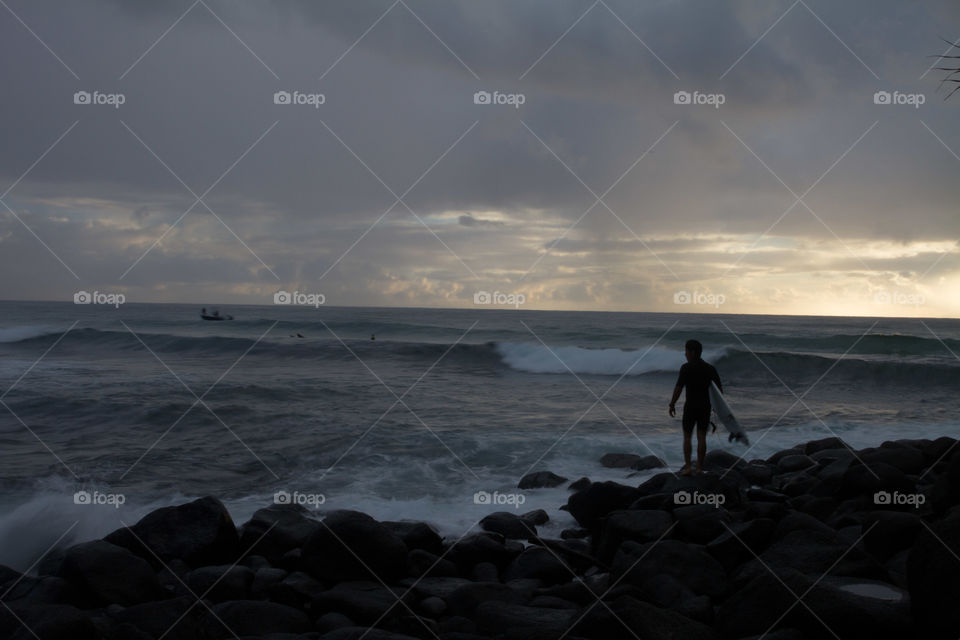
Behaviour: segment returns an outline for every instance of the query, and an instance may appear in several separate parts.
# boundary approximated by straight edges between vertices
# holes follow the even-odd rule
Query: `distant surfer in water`
[[[700,474],[706,453],[707,430],[710,424],[711,407],[709,395],[710,382],[715,382],[722,393],[722,387],[718,373],[714,367],[701,358],[703,346],[699,341],[691,339],[685,343],[685,355],[687,362],[681,366],[678,379],[669,406],[669,416],[676,417],[675,405],[684,387],[686,387],[686,397],[682,416],[684,465],[679,475],[691,475],[691,443],[693,427],[697,426],[697,464],[694,473]]]

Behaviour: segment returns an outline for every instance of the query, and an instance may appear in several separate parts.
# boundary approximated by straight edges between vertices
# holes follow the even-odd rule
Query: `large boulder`
[[[625,453],[608,453],[603,455],[600,461],[601,465],[607,468],[627,468],[640,471],[656,468],[667,467],[666,463],[660,458],[654,455],[641,456],[641,455]]]
[[[728,592],[730,585],[724,567],[701,546],[670,539],[665,539],[658,542],[643,544],[627,541],[622,544],[613,561],[611,573],[614,578],[645,589],[648,581],[660,579],[665,576],[671,577],[697,595],[706,595],[712,598],[724,596]]]
[[[677,523],[675,537],[690,542],[701,544],[705,544],[721,534],[727,531],[727,524],[732,520],[729,513],[725,508],[701,504],[678,507],[674,509],[673,515]]]
[[[944,470],[937,476],[932,492],[932,508],[938,514],[943,514],[953,507],[960,504],[960,446],[950,450]]]
[[[542,547],[531,546],[526,549],[508,565],[504,573],[504,581],[508,582],[517,579],[527,579],[532,578],[540,580],[545,584],[554,584],[568,581],[574,577],[575,573],[560,559],[556,553]]]
[[[717,634],[709,627],[673,611],[666,610],[627,595],[623,595],[604,605],[593,603],[575,617],[576,623],[570,636],[586,638],[593,640],[689,640],[717,640]]]
[[[575,619],[575,612],[548,608],[540,608],[502,602],[488,601],[479,604],[474,612],[474,618],[480,631],[492,635],[503,634],[503,638],[529,638],[533,640],[560,637]]]
[[[549,488],[559,486],[568,480],[568,479],[548,471],[531,472],[522,477],[518,484],[518,488],[522,489],[545,488]]]
[[[536,527],[532,519],[508,512],[496,512],[487,516],[480,520],[480,526],[486,531],[497,533],[508,539],[525,539],[537,536],[537,532]]]
[[[914,447],[899,445],[890,446],[893,443],[884,443],[888,446],[861,450],[858,454],[863,463],[871,467],[877,463],[883,463],[894,467],[906,474],[920,474],[926,469],[926,461],[922,452]]]
[[[313,624],[304,612],[284,605],[268,602],[245,600],[247,601],[230,601],[214,605],[202,618],[200,626],[201,636],[207,640],[218,640],[239,637],[286,633],[291,634],[303,634],[313,631]]]
[[[299,504],[275,504],[255,512],[249,521],[242,526],[240,532],[240,545],[244,552],[251,555],[261,555],[275,564],[291,549],[302,547],[320,525],[317,520],[309,517],[309,511]]]
[[[610,513],[603,523],[597,553],[600,560],[606,563],[610,562],[623,541],[628,540],[644,543],[654,541],[666,535],[673,525],[673,518],[669,512],[658,510],[622,510]]]
[[[567,506],[570,513],[583,527],[594,529],[599,525],[601,519],[612,511],[625,509],[642,495],[637,488],[632,487],[609,481],[593,483],[583,490],[573,494],[568,498]]]
[[[472,568],[479,563],[488,562],[500,569],[504,567],[517,555],[522,551],[522,545],[517,544],[519,548],[506,544],[503,535],[490,532],[482,532],[468,535],[454,542],[445,557],[455,564],[466,576]]]
[[[909,480],[905,474],[895,467],[883,462],[876,462],[865,464],[854,460],[844,474],[837,493],[838,497],[847,498],[862,496],[874,497],[878,492],[916,493],[916,484]]]
[[[97,640],[100,636],[87,613],[69,605],[24,605],[15,603],[11,605],[4,604],[0,609],[0,637],[11,640]]]
[[[383,521],[382,524],[401,539],[409,550],[423,550],[438,555],[442,553],[443,544],[442,538],[433,527],[423,522],[405,521]]]
[[[866,549],[880,561],[885,561],[894,555],[904,550],[909,550],[923,528],[921,520],[917,514],[904,512],[877,511],[866,513],[862,526],[864,533],[864,542]]]
[[[307,571],[323,582],[332,584],[343,581],[377,579],[388,581],[401,577],[406,570],[407,548],[401,539],[386,527],[369,516],[360,512],[344,510],[332,512],[325,517],[321,524],[304,545],[302,552],[302,562]]]
[[[405,589],[393,587],[387,588],[378,582],[366,581],[343,582],[330,589],[318,594],[311,602],[310,609],[312,613],[322,614],[334,612],[344,614],[353,621],[363,624],[372,624],[383,618],[411,615],[412,594],[405,594]]]
[[[197,597],[211,600],[215,602],[248,599],[255,572],[244,566],[222,565],[197,568],[186,575],[186,584]]]
[[[182,505],[167,507],[153,511],[131,527],[126,527],[115,531],[104,538],[108,542],[123,547],[144,558],[156,567],[173,559],[179,559],[194,567],[232,563],[237,559],[240,550],[238,533],[228,511],[220,501],[212,497],[206,497]]]
[[[931,526],[924,523],[909,554],[907,569],[908,584],[915,619],[924,625],[934,637],[955,637],[960,627],[960,582],[957,578],[960,573],[960,509],[954,508],[946,519]]]
[[[69,547],[60,566],[60,576],[76,587],[93,606],[105,606],[110,604],[131,605],[166,597],[154,571],[148,562],[122,547],[100,540],[96,540]]]
[[[771,568],[778,569],[792,569],[806,574],[821,575],[828,572],[834,575],[854,576],[863,578],[886,579],[886,572],[878,562],[866,554],[859,546],[851,548],[849,543],[842,539],[834,532],[826,532],[813,529],[800,529],[791,531],[771,544],[757,559],[752,559],[742,566],[735,577],[739,583],[766,572]]]
[[[158,638],[163,636],[165,640],[195,640],[197,636],[196,630],[206,610],[193,596],[182,596],[166,600],[145,603],[124,608],[109,609],[109,615],[119,623],[133,626],[142,631],[150,638]]]

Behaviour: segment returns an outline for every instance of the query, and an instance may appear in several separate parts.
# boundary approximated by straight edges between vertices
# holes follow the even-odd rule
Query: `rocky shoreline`
[[[581,528],[564,530],[559,539],[542,539],[537,528],[549,520],[545,512],[489,514],[472,531],[457,539],[443,539],[424,522],[379,522],[357,511],[332,511],[319,520],[301,506],[286,504],[267,506],[238,528],[221,502],[212,497],[154,511],[135,524],[97,540],[50,552],[29,576],[0,565],[0,637],[17,639],[124,640],[308,639],[499,638],[684,640],[758,638],[793,640],[820,638],[956,638],[960,631],[960,450],[955,439],[900,440],[857,451],[836,438],[813,441],[749,463],[721,450],[709,452],[703,475],[688,478],[662,471],[637,486],[628,473],[661,465],[657,458],[618,454],[604,455],[603,466],[624,468],[624,482],[575,481],[566,506]],[[544,471],[520,481],[526,490],[566,480]]]

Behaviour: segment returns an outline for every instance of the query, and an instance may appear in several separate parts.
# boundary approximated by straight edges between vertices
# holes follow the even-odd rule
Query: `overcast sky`
[[[327,304],[473,307],[477,291],[523,294],[526,308],[552,309],[949,316],[960,315],[960,93],[948,102],[933,62],[960,33],[960,5],[954,0],[796,0],[726,2],[593,0],[263,2],[86,0],[68,3],[7,0],[0,10],[0,67],[5,95],[0,104],[0,298],[70,300],[76,290],[123,292],[129,302],[269,303],[277,290],[324,293]]]

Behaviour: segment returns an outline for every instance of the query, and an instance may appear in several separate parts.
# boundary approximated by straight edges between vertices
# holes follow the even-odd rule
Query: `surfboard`
[[[746,433],[739,423],[716,384],[717,383],[711,381],[709,391],[709,395],[713,412],[715,413],[718,419],[729,432],[729,441],[739,441],[749,446],[749,440]]]

